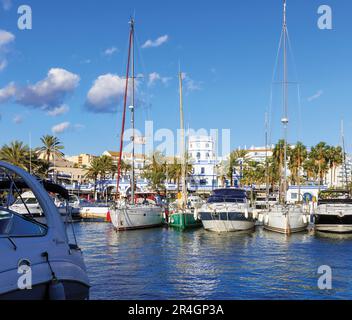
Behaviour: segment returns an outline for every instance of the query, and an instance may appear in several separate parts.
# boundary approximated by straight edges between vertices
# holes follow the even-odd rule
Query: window
[[[210,158],[210,154],[208,153],[206,153],[206,158],[209,159]]]
[[[201,153],[199,151],[197,154],[197,159],[199,160],[201,157]]]
[[[208,147],[210,146],[208,142],[206,145],[206,148],[210,148]]]
[[[44,236],[47,231],[46,227],[40,224],[30,220],[26,219],[23,217],[10,211],[4,209],[0,209],[0,237],[23,237]]]
[[[298,198],[298,193],[292,193],[291,196],[292,201],[293,200],[297,200]]]
[[[203,166],[201,169],[201,174],[205,174],[205,168]]]

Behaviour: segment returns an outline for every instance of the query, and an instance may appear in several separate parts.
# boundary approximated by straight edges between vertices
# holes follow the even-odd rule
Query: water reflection
[[[348,298],[352,288],[348,281],[352,274],[348,267],[352,261],[352,252],[350,240],[316,238],[307,233],[295,234],[289,237],[283,235],[265,231],[260,227],[253,233],[233,233],[219,234],[206,231],[202,229],[183,232],[164,228],[116,233],[110,225],[97,223],[76,225],[78,241],[83,248],[90,278],[92,283],[92,299],[315,299]],[[318,267],[324,264],[331,265],[334,271],[334,291],[324,292],[317,289]]]

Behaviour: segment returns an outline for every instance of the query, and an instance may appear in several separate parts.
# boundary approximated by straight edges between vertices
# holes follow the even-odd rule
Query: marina
[[[115,2],[100,8],[97,0],[91,0],[83,14],[97,18],[96,30],[84,23],[81,30],[73,16],[80,6],[63,3],[59,6],[67,16],[67,26],[61,30],[32,30],[32,7],[28,5],[19,7],[18,31],[0,31],[0,96],[0,281],[0,300],[111,300],[134,301],[187,300],[191,301],[244,300],[351,300],[352,226],[352,157],[349,101],[338,80],[347,78],[347,65],[341,65],[323,75],[320,68],[326,52],[310,51],[307,40],[313,47],[324,42],[315,33],[332,29],[332,11],[329,5],[319,6],[316,31],[308,31],[307,25],[299,25],[300,18],[307,24],[311,16],[301,14],[315,8],[311,3],[299,4],[290,0],[268,0],[268,4],[254,0],[254,6],[242,3],[239,26],[229,11],[221,13],[224,28],[218,29],[219,11],[205,3],[203,8],[190,7],[190,11],[180,15],[178,4],[171,3],[175,17],[184,18],[184,27],[179,29],[179,20],[167,13],[153,19],[152,7],[158,14],[166,10],[161,6],[135,1],[141,15],[124,3],[120,12]],[[46,57],[40,60],[34,46],[25,46],[24,31],[48,42]],[[7,66],[13,59],[21,66],[31,65],[31,72],[24,68],[25,79]],[[15,1],[0,0],[7,20]],[[272,20],[254,24],[264,10],[269,12]],[[40,22],[44,24],[43,12],[49,8],[46,3],[36,8]],[[145,315],[146,310],[134,303],[131,313]],[[152,305],[147,311],[161,316],[162,309]],[[315,86],[325,87],[308,97],[307,90],[316,90]],[[163,28],[171,33],[150,37]],[[47,75],[39,81],[36,76],[47,69]],[[330,41],[344,32],[329,33]],[[57,44],[49,45],[48,38],[58,40]],[[98,9],[111,19],[96,15]],[[199,74],[208,81],[195,80]],[[82,29],[91,39],[82,38]],[[302,70],[303,82],[299,78],[298,70]],[[33,63],[38,63],[38,70],[33,70]]]

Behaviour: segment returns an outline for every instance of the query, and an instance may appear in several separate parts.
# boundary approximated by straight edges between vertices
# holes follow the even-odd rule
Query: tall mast
[[[182,182],[182,207],[183,211],[186,207],[187,201],[187,195],[186,174],[186,170],[185,139],[184,120],[183,99],[183,84],[182,73],[180,69],[179,74],[179,84],[180,112],[180,118],[181,140],[181,160]]]
[[[134,20],[132,17],[131,22],[132,42],[131,40],[132,48],[132,106],[130,107],[131,111],[131,116],[132,136],[132,176],[131,180],[132,184],[131,193],[131,201],[134,205],[135,201],[135,55],[134,34]]]
[[[128,53],[128,58],[126,72],[126,78],[125,89],[124,98],[123,111],[122,122],[120,140],[120,148],[119,153],[118,168],[116,196],[116,200],[118,200],[119,196],[119,186],[121,174],[122,157],[123,147],[123,143],[125,127],[126,113],[127,102],[128,90],[130,67],[131,53],[133,37],[134,29],[134,23],[133,19],[131,19],[130,24],[129,46]]]
[[[266,112],[265,117],[265,158],[266,166],[265,170],[266,180],[266,201],[268,204],[269,198],[269,182],[270,184],[269,177],[269,172],[268,153],[268,115]]]
[[[344,122],[342,119],[341,124],[341,135],[342,143],[343,153],[343,157],[345,177],[345,187],[347,190],[348,186],[348,176],[347,171],[346,154],[345,146],[344,131]]]
[[[284,127],[284,176],[283,187],[285,196],[284,198],[284,202],[287,203],[287,155],[288,123],[289,122],[288,115],[288,98],[287,100],[288,94],[287,69],[287,32],[286,9],[286,0],[284,0],[283,13],[283,47],[284,45],[283,60],[284,65],[283,67],[284,71],[283,80],[283,98],[284,114],[282,119],[282,123]]]

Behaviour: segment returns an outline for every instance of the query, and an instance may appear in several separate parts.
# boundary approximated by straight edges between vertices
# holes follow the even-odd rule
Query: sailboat
[[[185,145],[185,133],[184,122],[183,99],[183,80],[182,78],[183,76],[180,70],[179,75],[179,87],[180,109],[180,118],[181,140],[181,153],[180,160],[181,158],[182,184],[182,194],[179,200],[177,209],[169,215],[169,226],[175,228],[182,230],[192,228],[201,227],[201,222],[197,216],[197,210],[189,208],[187,208],[188,199],[187,184],[186,178],[187,176],[187,165]]]
[[[284,61],[283,90],[283,95],[284,115],[281,121],[284,128],[284,175],[283,179],[280,179],[280,193],[282,189],[284,193],[284,197],[280,197],[280,203],[271,207],[263,214],[264,218],[264,228],[267,230],[288,235],[292,233],[301,232],[307,229],[309,222],[309,217],[303,209],[301,205],[291,204],[287,204],[287,191],[288,187],[287,170],[287,134],[289,121],[288,116],[288,92],[287,69],[287,50],[288,36],[286,14],[286,0],[284,0],[283,11],[283,27],[282,31],[283,41],[283,57]],[[281,171],[279,175],[283,175]]]
[[[158,227],[162,226],[164,217],[163,210],[163,206],[155,200],[153,204],[145,199],[142,203],[137,203],[136,198],[135,158],[135,76],[134,46],[135,24],[133,17],[130,22],[129,44],[125,91],[124,98],[122,124],[120,139],[120,148],[118,166],[116,193],[116,200],[109,212],[112,224],[117,231],[131,230]],[[119,187],[121,175],[123,144],[126,116],[127,103],[129,90],[130,66],[132,69],[132,104],[129,108],[131,112],[132,136],[133,151],[132,152],[132,165],[131,188],[131,195],[122,195],[119,191]]]

